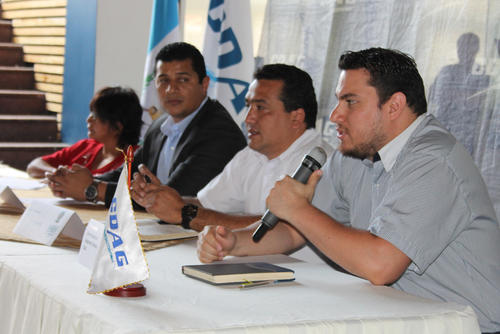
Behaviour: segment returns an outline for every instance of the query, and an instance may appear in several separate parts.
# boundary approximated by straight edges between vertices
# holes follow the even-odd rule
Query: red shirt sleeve
[[[68,147],[62,149],[52,154],[43,156],[41,158],[55,168],[61,165],[65,165],[70,167],[74,164],[79,164],[84,166],[90,169],[90,167],[96,156],[103,146],[104,145],[92,139],[83,139]]]
[[[104,145],[92,139],[83,139],[68,147],[62,149],[52,154],[43,156],[42,159],[54,167],[57,167],[63,165],[70,167],[74,164],[79,164],[84,166],[90,170],[93,175],[97,175],[105,173],[121,167],[124,161],[124,157],[123,154],[119,154],[115,159],[106,165],[98,169],[92,170],[91,166],[100,150],[101,150]],[[139,146],[135,145],[134,148],[134,153]]]

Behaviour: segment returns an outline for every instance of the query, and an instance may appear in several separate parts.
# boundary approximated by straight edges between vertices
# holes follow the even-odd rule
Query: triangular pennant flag
[[[98,253],[87,292],[92,294],[97,293],[101,293],[144,280],[149,277],[149,270],[140,240],[129,191],[128,184],[128,171],[127,164],[125,163],[119,179],[116,191],[110,206],[106,221],[104,232],[104,241]]]

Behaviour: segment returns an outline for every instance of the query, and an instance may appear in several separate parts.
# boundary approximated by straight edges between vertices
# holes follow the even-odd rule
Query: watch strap
[[[197,215],[198,210],[198,206],[197,206],[193,204],[187,204],[182,208],[181,213],[182,218],[181,225],[182,227],[186,229],[190,229],[190,223]]]

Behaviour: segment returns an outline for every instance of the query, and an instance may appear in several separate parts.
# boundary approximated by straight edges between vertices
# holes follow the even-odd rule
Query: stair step
[[[0,66],[0,89],[34,89],[34,72],[33,68],[27,67],[18,67]]]
[[[11,114],[18,115],[23,114],[27,115],[30,114],[34,115],[45,114],[49,114],[46,110],[46,102],[45,95],[43,92],[32,90],[4,90],[0,89],[0,114]]]
[[[49,154],[68,146],[68,144],[58,142],[58,124],[56,115],[47,111],[46,106],[46,97],[45,93],[35,90],[34,68],[26,67],[23,56],[23,46],[13,43],[13,29],[11,20],[0,20],[0,162],[21,170],[25,170],[28,163],[38,156]]]
[[[21,170],[26,170],[27,165],[35,158],[44,155],[49,154],[68,146],[70,144],[54,142],[46,143],[34,142],[18,143],[0,142],[0,162]]]
[[[57,116],[18,115],[0,115],[0,142],[49,142],[58,140],[57,136],[58,132],[57,125]]]
[[[11,21],[7,20],[0,20],[0,42],[11,42],[12,40],[12,30],[13,30],[12,26]]]
[[[0,66],[7,66],[24,65],[23,56],[23,49],[22,45],[11,43],[0,43]]]

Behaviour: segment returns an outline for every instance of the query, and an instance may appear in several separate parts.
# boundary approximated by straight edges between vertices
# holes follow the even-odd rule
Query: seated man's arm
[[[299,231],[321,251],[333,261],[352,273],[368,280],[375,284],[379,285],[392,283],[400,277],[411,263],[410,258],[389,242],[368,232],[343,225],[310,204],[315,187],[321,176],[322,171],[315,171],[306,186],[288,177],[276,183],[268,198],[267,203],[271,211],[281,218],[287,221]]]
[[[305,244],[305,240],[297,230],[291,226],[285,223],[279,223],[270,231],[257,243],[252,242],[252,235],[258,224],[254,224],[242,230],[232,231],[224,226],[207,226],[198,237],[197,253],[201,262],[208,263],[222,260],[226,255],[239,256],[249,256],[287,253],[299,248]]]
[[[199,207],[197,216],[190,222],[190,227],[195,230],[201,231],[205,226],[212,225],[219,225],[224,226],[230,229],[234,229],[241,228],[245,227],[255,222],[260,220],[260,216],[245,215],[227,214],[220,212],[215,211],[201,207]]]
[[[146,210],[164,221],[171,223],[180,224],[182,220],[182,208],[188,203],[195,204],[198,208],[197,215],[190,223],[190,229],[201,230],[207,225],[222,225],[232,229],[244,227],[260,219],[260,216],[237,215],[218,212],[204,208],[196,198],[192,197],[181,197],[179,193],[174,189],[168,186],[161,185],[159,180],[144,166],[139,166],[140,173],[135,173],[131,189],[132,198],[139,204],[146,208]],[[146,177],[150,179],[150,183],[145,181]]]

